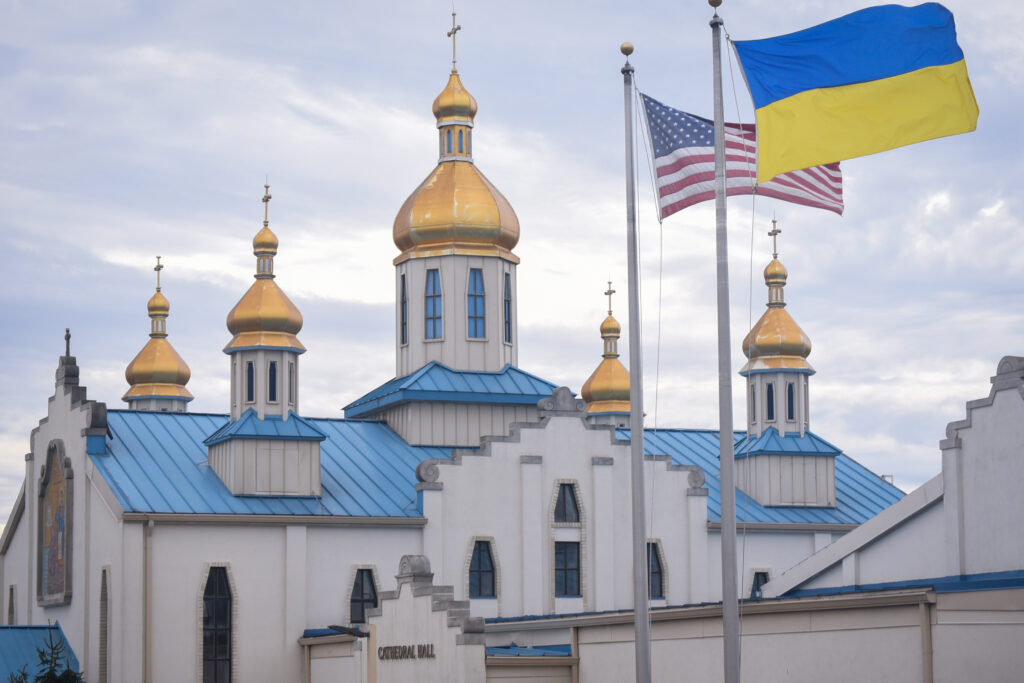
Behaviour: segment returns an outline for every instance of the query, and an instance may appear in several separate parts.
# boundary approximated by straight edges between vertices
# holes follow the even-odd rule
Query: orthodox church
[[[126,681],[355,680],[359,681],[620,680],[612,671],[631,671],[632,574],[629,476],[629,374],[618,358],[619,325],[610,308],[595,337],[595,370],[575,394],[520,367],[517,322],[518,219],[510,203],[480,171],[472,154],[476,104],[454,67],[435,103],[439,162],[399,209],[394,224],[396,374],[344,408],[344,419],[306,416],[301,409],[302,314],[279,285],[273,262],[281,244],[269,221],[269,186],[263,198],[265,218],[253,241],[255,280],[227,316],[230,403],[220,415],[188,412],[190,369],[168,340],[169,303],[158,282],[149,303],[150,339],[127,367],[123,409],[88,396],[69,346],[58,360],[55,392],[31,439],[22,488],[0,540],[0,586],[7,625],[59,623],[89,682]],[[744,341],[748,429],[734,433],[738,515],[744,546],[739,591],[754,600],[799,589],[858,582],[850,556],[884,531],[856,540],[867,521],[910,498],[811,430],[811,342],[785,309],[786,271],[776,252],[764,272],[768,307]],[[719,432],[674,427],[643,432],[647,466],[649,596],[657,624],[694,625],[712,615],[721,595]],[[656,671],[678,667],[668,646],[655,649]]]

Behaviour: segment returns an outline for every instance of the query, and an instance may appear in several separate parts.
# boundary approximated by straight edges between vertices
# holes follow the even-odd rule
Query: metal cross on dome
[[[265,228],[269,226],[268,212],[269,206],[269,202],[273,196],[269,192],[269,186],[268,181],[265,184],[265,194],[262,199],[262,201],[265,205],[265,215],[263,224]]]
[[[612,295],[617,291],[611,288],[612,282],[608,280],[608,290],[604,293],[608,298],[608,306],[609,304],[608,315],[611,316],[612,314]]]
[[[452,61],[452,69],[454,73],[456,70],[456,35],[457,31],[461,30],[461,25],[456,25],[456,14],[453,10],[452,17],[452,26],[451,30],[447,32],[447,36],[452,39],[452,52],[453,56]]]
[[[773,258],[777,259],[778,254],[777,251],[777,237],[782,231],[777,226],[777,221],[773,216],[772,223],[773,229],[767,233],[773,238]]]
[[[161,291],[160,276],[160,272],[164,267],[164,265],[160,263],[161,256],[157,255],[156,258],[156,266],[153,268],[157,275],[157,280],[156,291],[159,292]]]

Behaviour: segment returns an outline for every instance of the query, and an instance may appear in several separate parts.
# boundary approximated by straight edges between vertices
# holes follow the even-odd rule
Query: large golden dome
[[[774,257],[764,271],[764,278],[769,290],[768,308],[744,339],[742,349],[748,361],[740,372],[745,374],[751,371],[792,369],[814,371],[806,359],[812,349],[810,339],[786,311],[783,291],[788,275],[785,267]]]
[[[257,270],[254,283],[227,315],[227,328],[235,336],[223,350],[227,353],[255,347],[288,348],[304,352],[305,348],[296,337],[303,324],[302,316],[298,309],[274,281],[273,258],[277,254],[278,241],[265,217],[264,225],[253,240],[253,250],[257,258]],[[264,198],[265,204],[270,200],[269,191]]]
[[[603,360],[584,384],[580,392],[587,405],[586,413],[619,412],[630,412],[630,379],[628,371],[619,360],[617,345],[621,330],[619,323],[610,313],[599,328],[604,344]]]
[[[185,387],[190,378],[190,369],[167,339],[166,322],[169,312],[169,302],[161,292],[158,283],[156,291],[147,304],[148,313],[151,320],[151,329],[150,338],[143,348],[128,365],[125,372],[125,377],[130,387],[121,399],[126,401],[145,398],[175,398],[190,401],[194,397]],[[158,264],[157,272],[164,267]]]
[[[453,69],[447,85],[434,101],[433,108],[439,131],[440,158],[437,166],[401,206],[393,225],[393,240],[402,253],[393,261],[397,264],[409,259],[450,254],[497,256],[518,264],[518,258],[510,251],[519,240],[519,223],[514,211],[508,201],[475,166],[472,156],[472,137],[473,119],[477,110],[476,101],[464,88],[457,72]]]

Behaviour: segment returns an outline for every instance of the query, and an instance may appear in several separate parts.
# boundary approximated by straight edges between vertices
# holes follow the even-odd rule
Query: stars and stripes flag
[[[712,121],[669,107],[641,93],[654,157],[659,210],[662,219],[693,204],[715,198],[714,127]],[[727,196],[756,194],[832,211],[840,215],[843,211],[842,178],[838,162],[780,174],[769,181],[757,185],[757,149],[755,124],[725,123]]]

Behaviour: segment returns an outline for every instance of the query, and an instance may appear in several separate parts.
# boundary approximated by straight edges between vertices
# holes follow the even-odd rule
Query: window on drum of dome
[[[452,153],[452,133],[450,129],[446,131],[447,149],[447,153],[450,154]]]
[[[511,308],[511,292],[510,273],[504,273],[504,297],[503,301],[504,327],[504,341],[507,343],[512,343]]]
[[[770,382],[766,386],[766,404],[765,408],[767,421],[775,421],[775,407],[774,384]]]
[[[787,383],[787,421],[795,421],[795,384],[790,382],[791,383]]]
[[[295,364],[294,362],[288,362],[288,380],[289,404],[294,405],[296,398],[296,387]]]
[[[560,597],[580,597],[580,542],[555,542],[554,563],[555,596]]]
[[[267,398],[268,402],[277,402],[277,361],[270,361],[268,365],[268,373]]]
[[[485,337],[485,307],[484,286],[482,274],[482,269],[470,269],[469,285],[467,291],[467,337],[479,339]]]
[[[647,542],[647,553],[649,569],[649,597],[653,599],[659,599],[664,598],[663,577],[663,572],[658,545],[656,542]]]
[[[757,419],[756,412],[756,387],[751,385],[750,390],[750,418],[753,422]]]
[[[251,360],[246,363],[246,401],[250,403],[254,402],[255,398],[255,375],[254,364]]]
[[[400,280],[400,343],[404,345],[408,343],[408,304],[406,280],[406,275],[402,274]]]
[[[580,523],[579,514],[574,484],[569,483],[562,483],[559,487],[559,492],[556,500],[554,516],[555,523]]]
[[[486,541],[476,541],[474,547],[469,570],[469,594],[470,598],[489,597],[495,597],[495,575],[490,543]]]
[[[464,132],[461,130],[459,130],[458,135],[458,149],[459,153],[464,153]]]
[[[366,610],[377,607],[377,594],[371,569],[362,568],[357,570],[350,601],[350,619],[352,623],[366,623]]]
[[[443,338],[442,299],[441,283],[438,269],[429,269],[426,274],[425,309],[425,339],[438,339]]]
[[[232,599],[225,567],[211,567],[203,596],[203,683],[231,683],[231,635]]]

